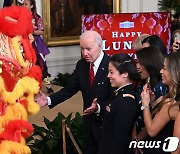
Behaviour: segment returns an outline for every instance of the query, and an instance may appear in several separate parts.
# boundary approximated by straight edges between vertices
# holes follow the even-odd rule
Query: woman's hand
[[[148,88],[148,84],[145,84],[143,88],[143,90],[141,94],[142,105],[147,106],[149,106],[149,104],[151,100],[150,89]]]

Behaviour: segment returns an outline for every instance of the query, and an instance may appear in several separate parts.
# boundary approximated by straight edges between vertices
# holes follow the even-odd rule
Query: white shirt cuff
[[[50,97],[47,97],[48,102],[48,106],[51,105],[51,101]]]
[[[97,102],[98,110],[94,113],[99,114],[101,109],[99,104]]]

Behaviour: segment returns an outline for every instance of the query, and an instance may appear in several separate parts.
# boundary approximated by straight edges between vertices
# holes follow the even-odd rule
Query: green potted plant
[[[53,121],[49,121],[46,117],[44,117],[44,121],[45,127],[41,127],[34,124],[33,123],[34,129],[34,134],[26,140],[29,147],[31,148],[32,154],[50,154],[50,153],[54,154],[63,153],[63,148],[62,129],[62,120],[65,119],[66,121],[67,126],[70,128],[75,139],[80,148],[82,148],[82,141],[83,117],[78,113],[76,113],[74,118],[72,118],[72,113],[71,113],[66,117],[61,113],[59,112],[57,116]],[[78,153],[71,140],[69,136],[66,133],[66,153],[69,154],[74,154]]]
[[[69,73],[61,74],[63,73],[58,73],[58,75],[53,79],[52,83],[56,85],[64,87],[65,86],[68,84],[73,74],[74,73],[70,74]]]

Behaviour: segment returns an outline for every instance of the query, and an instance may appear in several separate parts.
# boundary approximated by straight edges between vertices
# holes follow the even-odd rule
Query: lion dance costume
[[[33,127],[28,121],[28,116],[36,114],[40,108],[38,104],[34,101],[34,97],[39,91],[41,87],[42,83],[42,76],[41,69],[35,65],[36,60],[36,56],[34,51],[29,40],[29,34],[31,34],[33,30],[32,20],[32,16],[30,12],[24,7],[16,6],[11,6],[0,10],[0,154],[27,154],[32,153],[30,149],[26,144],[25,139],[30,136],[33,132]]]

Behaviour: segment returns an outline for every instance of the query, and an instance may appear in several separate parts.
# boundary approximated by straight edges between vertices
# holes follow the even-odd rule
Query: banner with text
[[[121,52],[128,53],[136,59],[136,56],[134,55],[135,51],[132,47],[132,43],[136,38],[142,34],[148,34],[152,35],[155,34],[159,36],[167,47],[168,51],[169,51],[171,36],[170,21],[171,23],[170,17],[170,13],[164,12],[152,12],[148,13],[130,13],[108,14],[103,14],[83,15],[82,18],[82,32],[86,31],[87,30],[94,30],[101,34],[101,35],[103,39],[103,51],[110,55]]]

